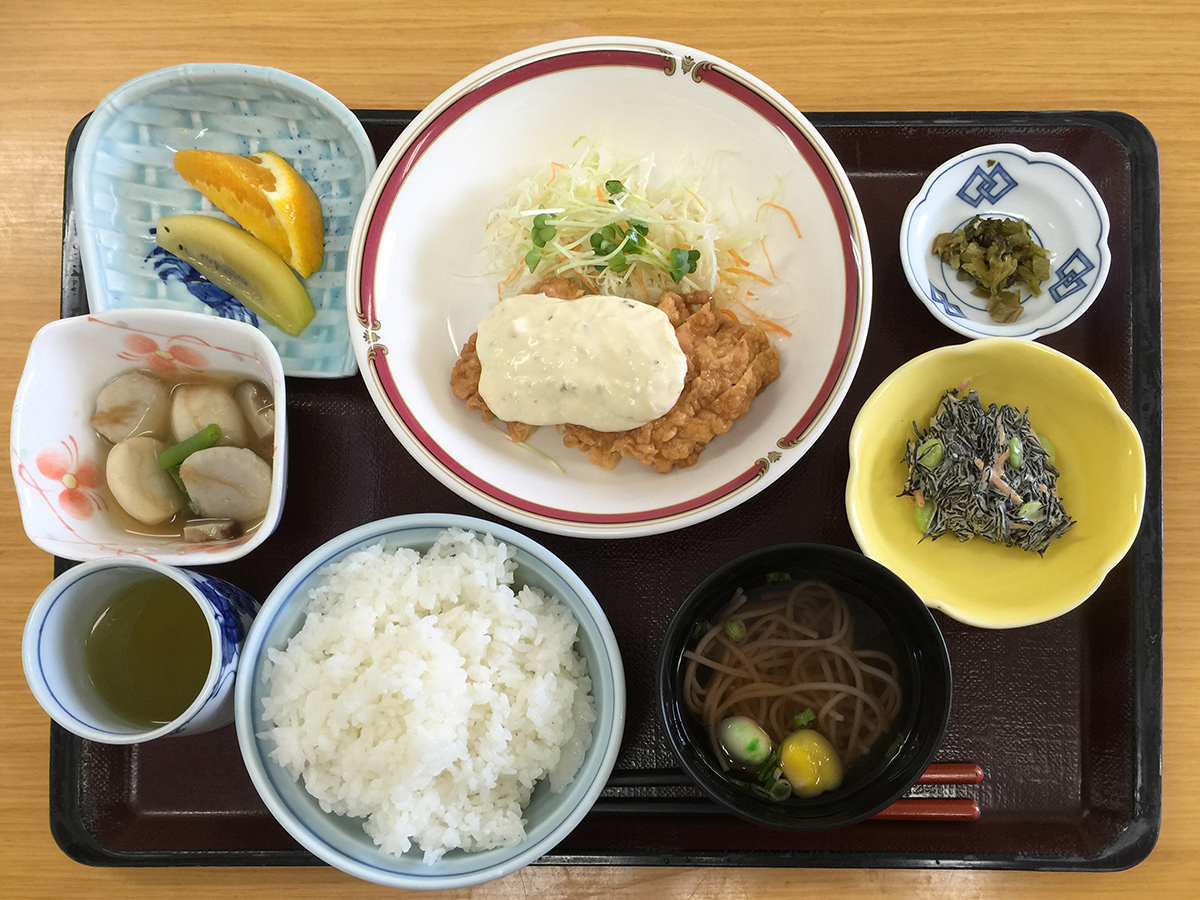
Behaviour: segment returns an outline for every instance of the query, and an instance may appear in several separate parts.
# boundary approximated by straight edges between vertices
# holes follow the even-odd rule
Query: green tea
[[[85,641],[84,654],[87,673],[99,696],[116,714],[139,728],[153,728],[176,719],[193,702],[204,685],[211,662],[212,644],[206,618],[195,600],[184,587],[166,576],[155,575],[119,590],[102,605]]]

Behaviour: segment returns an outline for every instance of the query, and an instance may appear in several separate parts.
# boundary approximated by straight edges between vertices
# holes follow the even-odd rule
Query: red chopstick
[[[874,816],[872,820],[933,821],[973,821],[979,818],[980,812],[977,801],[961,798],[906,798],[897,801]]]
[[[976,764],[970,763],[935,763],[930,765],[922,776],[918,779],[917,784],[930,785],[954,785],[977,784],[983,781],[984,775],[982,768]]]
[[[979,805],[975,800],[963,798],[917,797],[898,800],[877,814],[872,819],[890,821],[942,821],[961,822],[978,820],[980,813]],[[974,763],[935,763],[930,765],[916,783],[924,785],[967,785],[980,783],[984,776],[982,768]]]

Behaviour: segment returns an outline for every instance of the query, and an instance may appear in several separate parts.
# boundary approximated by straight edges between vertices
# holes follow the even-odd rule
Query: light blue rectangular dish
[[[334,96],[297,76],[276,69],[236,64],[188,64],[160,70],[132,79],[107,96],[90,117],[79,142],[73,180],[81,258],[91,311],[140,307],[179,309],[253,321],[278,349],[287,375],[335,379],[355,374],[358,367],[351,347],[346,301],[347,252],[354,221],[377,160],[360,120]],[[257,317],[226,295],[214,298],[211,285],[179,277],[180,267],[165,264],[155,249],[154,227],[161,216],[185,213],[223,214],[173,170],[174,152],[189,147],[245,155],[269,149],[288,161],[313,187],[322,205],[325,231],[325,262],[320,270],[303,280],[317,310],[315,319],[299,337],[293,337]]]

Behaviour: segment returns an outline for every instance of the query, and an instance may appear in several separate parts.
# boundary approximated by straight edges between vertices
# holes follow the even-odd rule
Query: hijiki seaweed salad
[[[908,441],[905,460],[910,470],[901,496],[912,497],[917,525],[930,540],[951,532],[962,542],[976,536],[1012,547],[1044,554],[1051,543],[1066,534],[1073,524],[1058,493],[1053,444],[1031,428],[1027,409],[1024,414],[1012,406],[992,404],[984,410],[977,393],[964,385],[945,391],[926,431],[913,423],[916,440]]]

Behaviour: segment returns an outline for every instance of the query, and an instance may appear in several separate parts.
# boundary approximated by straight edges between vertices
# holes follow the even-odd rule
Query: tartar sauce
[[[502,420],[537,425],[573,424],[607,432],[630,430],[658,418],[672,408],[683,388],[688,364],[666,314],[654,306],[629,299],[592,295],[566,302],[541,294],[523,294],[503,300],[479,323],[476,349],[481,365],[479,392],[491,411]]]

